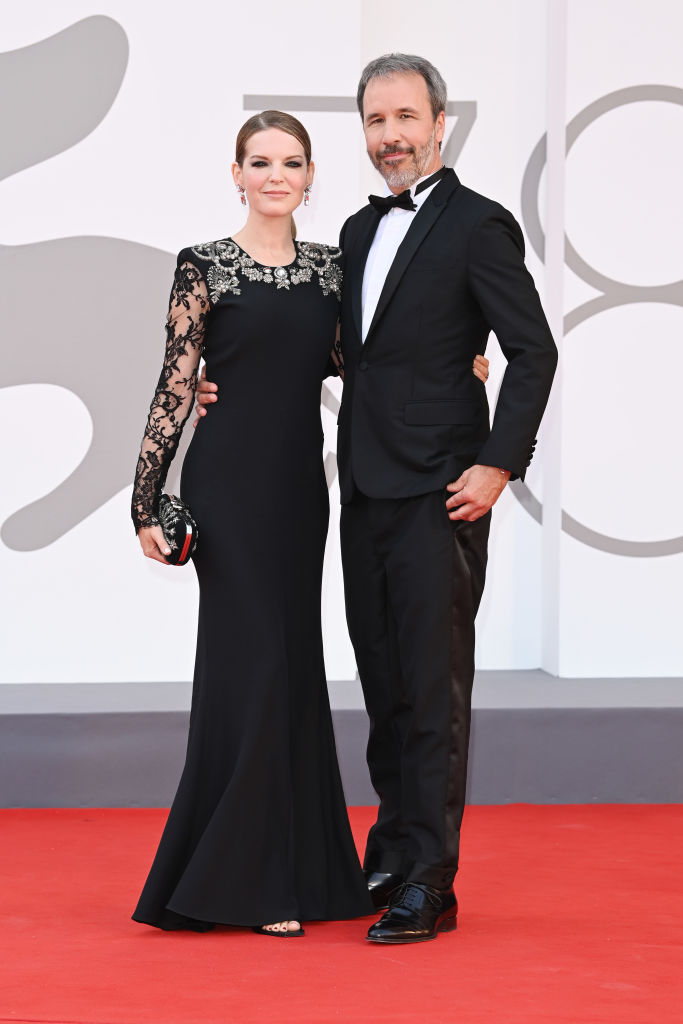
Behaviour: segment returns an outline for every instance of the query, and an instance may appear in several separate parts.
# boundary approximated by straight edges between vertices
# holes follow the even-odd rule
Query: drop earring
[[[311,195],[310,195],[312,187],[311,185],[307,185],[304,190],[304,206],[307,207],[310,205]]]
[[[247,206],[247,201],[245,193],[245,189],[240,185],[236,186],[240,199],[242,206]]]

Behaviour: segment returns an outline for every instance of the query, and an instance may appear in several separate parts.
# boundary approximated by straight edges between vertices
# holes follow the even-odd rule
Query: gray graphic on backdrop
[[[140,440],[143,415],[158,376],[163,340],[163,315],[173,269],[173,256],[157,249],[124,240],[102,237],[73,237],[20,246],[0,246],[0,276],[4,290],[3,328],[12,342],[3,366],[2,387],[40,383],[63,386],[81,397],[93,420],[93,440],[81,464],[55,490],[13,514],[3,525],[2,540],[14,550],[35,550],[53,542],[129,484]],[[3,170],[6,175],[60,153],[93,131],[109,111],[125,73],[128,47],[124,29],[109,18],[93,16],[38,44],[0,55],[0,82],[12,97],[13,111],[3,114]]]
[[[657,286],[636,286],[613,280],[589,265],[578,253],[565,234],[565,263],[579,278],[601,293],[567,314],[564,319],[564,336],[584,321],[601,312],[623,305],[641,303],[661,303],[683,306],[683,280]],[[587,106],[568,123],[566,133],[566,150],[567,154],[582,132],[601,116],[620,107],[639,102],[667,102],[683,106],[683,89],[662,85],[641,85],[618,90],[602,97]],[[583,544],[611,553],[634,557],[659,557],[683,552],[683,536],[658,541],[638,542],[612,537],[590,529],[562,510],[562,529]],[[524,225],[532,247],[540,259],[544,261],[545,239],[539,212],[539,186],[546,159],[546,138],[545,134],[534,149],[528,162],[523,179],[521,200]],[[523,482],[515,481],[510,485],[514,494],[536,521],[542,522],[542,506]]]
[[[355,98],[343,96],[245,94],[243,98],[243,109],[259,111],[269,109],[282,109],[292,112],[315,112],[350,113],[359,116]],[[449,136],[444,143],[442,153],[444,163],[450,166],[455,164],[475,123],[477,111],[476,101],[447,101],[446,112],[447,117],[456,116],[457,120]]]
[[[35,550],[55,541],[130,483],[142,431],[144,411],[149,403],[161,364],[162,312],[170,286],[174,262],[168,253],[124,240],[96,237],[73,237],[13,248],[0,247],[0,274],[10,296],[5,319],[9,337],[13,338],[9,372],[2,380],[5,386],[45,383],[65,387],[80,397],[93,417],[93,439],[83,460],[55,490],[9,516],[2,529],[2,540],[14,550]]]
[[[33,166],[73,146],[90,134],[108,112],[118,93],[128,61],[128,40],[120,24],[107,17],[95,16],[84,19],[52,37],[24,48],[0,54],[0,94],[4,98],[0,113],[0,137],[3,141],[0,153],[0,178],[4,179],[20,170]]]

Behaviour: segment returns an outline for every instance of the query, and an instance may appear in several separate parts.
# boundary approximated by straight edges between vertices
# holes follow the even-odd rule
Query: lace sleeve
[[[198,269],[188,261],[182,261],[177,267],[172,288],[166,325],[166,346],[163,367],[151,406],[138,460],[133,491],[131,513],[136,532],[142,527],[157,525],[159,521],[157,517],[158,502],[170,464],[177,449],[183,426],[191,411],[197,380],[197,371],[203,347],[206,319],[210,308],[206,284]]]

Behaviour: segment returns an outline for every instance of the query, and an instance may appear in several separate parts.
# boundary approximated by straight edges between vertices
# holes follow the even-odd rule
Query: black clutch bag
[[[174,495],[162,494],[159,500],[158,516],[165,539],[172,552],[166,558],[170,564],[181,566],[186,564],[196,549],[198,537],[197,525],[188,507],[181,499]]]

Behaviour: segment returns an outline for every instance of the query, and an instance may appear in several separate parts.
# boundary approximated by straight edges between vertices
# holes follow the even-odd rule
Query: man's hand
[[[476,355],[473,362],[473,374],[484,383],[487,382],[489,375],[489,361],[484,355]]]
[[[447,489],[452,495],[446,502],[449,518],[455,520],[475,521],[489,511],[498,499],[510,478],[510,472],[496,467],[475,465],[468,469],[455,481],[447,485]]]
[[[201,418],[205,416],[207,411],[204,406],[212,403],[218,400],[217,392],[218,386],[206,380],[206,366],[204,365],[198,380],[196,396],[197,402],[195,409],[197,416],[192,425],[195,429]]]

